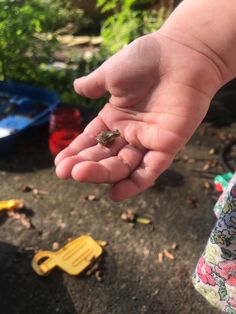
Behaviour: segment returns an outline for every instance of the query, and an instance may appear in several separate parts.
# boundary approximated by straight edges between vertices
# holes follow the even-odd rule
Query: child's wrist
[[[171,38],[176,41],[198,51],[209,58],[217,67],[222,79],[222,85],[232,79],[236,76],[236,61],[235,57],[236,49],[236,26],[235,22],[236,10],[235,2],[232,0],[219,0],[216,4],[215,0],[184,0],[171,15],[160,30],[160,33]]]
[[[184,46],[196,52],[200,57],[201,55],[203,63],[207,62],[212,70],[212,78],[215,79],[215,88],[218,89],[220,88],[227,82],[231,79],[229,72],[221,58],[204,43],[196,38],[192,38],[186,31],[183,36],[183,31],[175,27],[172,29],[168,27],[168,29],[163,28],[158,31],[158,35],[161,35],[174,41],[179,44]],[[207,70],[207,68],[204,69]]]

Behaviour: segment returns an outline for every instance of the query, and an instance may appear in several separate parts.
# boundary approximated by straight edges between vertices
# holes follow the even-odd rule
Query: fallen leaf
[[[208,181],[204,181],[203,184],[203,188],[207,190],[210,190],[211,189],[211,185]]]
[[[208,153],[211,155],[217,154],[216,153],[216,149],[215,148],[211,148]]]
[[[178,244],[174,243],[171,245],[171,249],[176,250],[178,246],[176,245]]]
[[[52,249],[54,250],[58,250],[60,248],[60,244],[58,242],[54,242],[52,245]]]
[[[183,155],[182,158],[183,161],[188,161],[189,160],[189,156],[187,155]]]
[[[164,255],[171,260],[174,260],[175,256],[174,258],[174,255],[171,254],[168,250],[164,249],[163,252]]]
[[[153,297],[157,295],[160,291],[160,289],[156,289],[153,293],[152,295]]]
[[[84,199],[90,201],[95,201],[100,199],[95,195],[91,194],[92,195],[88,195],[84,197]]]
[[[100,264],[100,259],[97,259],[93,257],[90,262],[89,268],[88,269],[86,273],[86,275],[90,276],[91,275],[95,273],[95,272],[99,270]]]
[[[207,171],[210,167],[210,165],[209,161],[205,163],[202,169],[203,171]]]
[[[149,256],[150,252],[148,248],[145,247],[143,251],[145,257],[146,255],[146,257]]]
[[[137,217],[136,220],[137,223],[143,224],[148,225],[146,224],[151,224],[152,221],[150,219],[143,217]]]
[[[163,262],[163,256],[164,258],[163,252],[159,252],[158,255],[158,262],[161,263]]]
[[[25,215],[24,213],[20,213],[16,211],[10,211],[8,212],[7,213],[8,217],[13,218],[20,221],[22,225],[26,227],[28,229],[29,229],[33,228],[33,224],[31,222],[30,218]]]
[[[101,282],[102,280],[102,272],[99,270],[98,269],[95,273],[95,277],[97,281]]]
[[[24,192],[32,192],[34,195],[39,196],[48,195],[48,191],[40,190],[36,188],[35,188],[31,185],[26,185],[28,186],[24,186],[21,191]]]
[[[40,196],[44,195],[48,195],[48,192],[43,190],[40,190],[36,188],[35,187],[32,191],[34,195]]]
[[[134,222],[136,218],[136,216],[135,212],[131,209],[127,209],[126,211],[121,214],[121,216],[120,216],[123,221],[130,222]]]
[[[100,246],[105,247],[108,245],[108,242],[104,240],[97,240],[97,242]]]

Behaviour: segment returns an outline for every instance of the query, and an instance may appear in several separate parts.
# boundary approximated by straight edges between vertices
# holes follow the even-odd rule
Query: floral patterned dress
[[[199,261],[193,276],[193,282],[196,289],[199,292],[213,305],[219,308],[226,313],[236,314],[236,175],[235,173],[228,186],[221,195],[215,206],[214,211],[217,217],[216,225],[212,231],[204,252]]]

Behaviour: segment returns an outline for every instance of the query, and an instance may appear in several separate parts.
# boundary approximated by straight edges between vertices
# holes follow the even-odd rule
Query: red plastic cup
[[[82,119],[81,114],[79,110],[74,108],[60,108],[53,112],[50,118],[49,129],[49,149],[53,156],[55,156],[61,151],[65,148],[80,134],[82,130]]]

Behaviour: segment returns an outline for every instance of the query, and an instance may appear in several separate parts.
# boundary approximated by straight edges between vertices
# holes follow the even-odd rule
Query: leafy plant
[[[34,81],[35,75],[38,71],[38,67],[43,63],[51,63],[54,57],[53,53],[59,46],[54,33],[57,29],[64,26],[71,21],[77,27],[79,20],[81,24],[82,11],[72,7],[74,0],[0,0],[0,78],[5,79],[17,79],[23,81]]]
[[[85,16],[85,15],[82,9],[78,8],[77,1],[73,0],[44,0],[47,2],[47,6],[50,6],[50,22],[47,28],[52,32],[57,32],[59,28],[65,29],[65,32],[68,31],[67,26],[71,26],[71,30],[69,27],[69,33],[76,33],[82,28],[86,27],[92,22],[89,17]]]
[[[139,36],[152,32],[159,29],[173,9],[173,0],[169,0],[165,2],[161,1],[158,5],[153,5],[152,1],[124,0],[125,1],[117,0],[97,0],[97,5],[101,10],[102,13],[110,13],[106,19],[102,24],[101,34],[103,38],[103,43],[102,47],[104,51],[110,55],[113,54]]]
[[[17,69],[18,65],[30,62],[31,66],[36,63],[36,60],[45,58],[48,54],[50,50],[48,43],[55,43],[54,38],[48,38],[47,42],[42,42],[34,35],[43,31],[50,14],[45,1],[41,0],[35,1],[37,0],[1,0],[0,3],[0,74],[3,79],[9,79]]]

